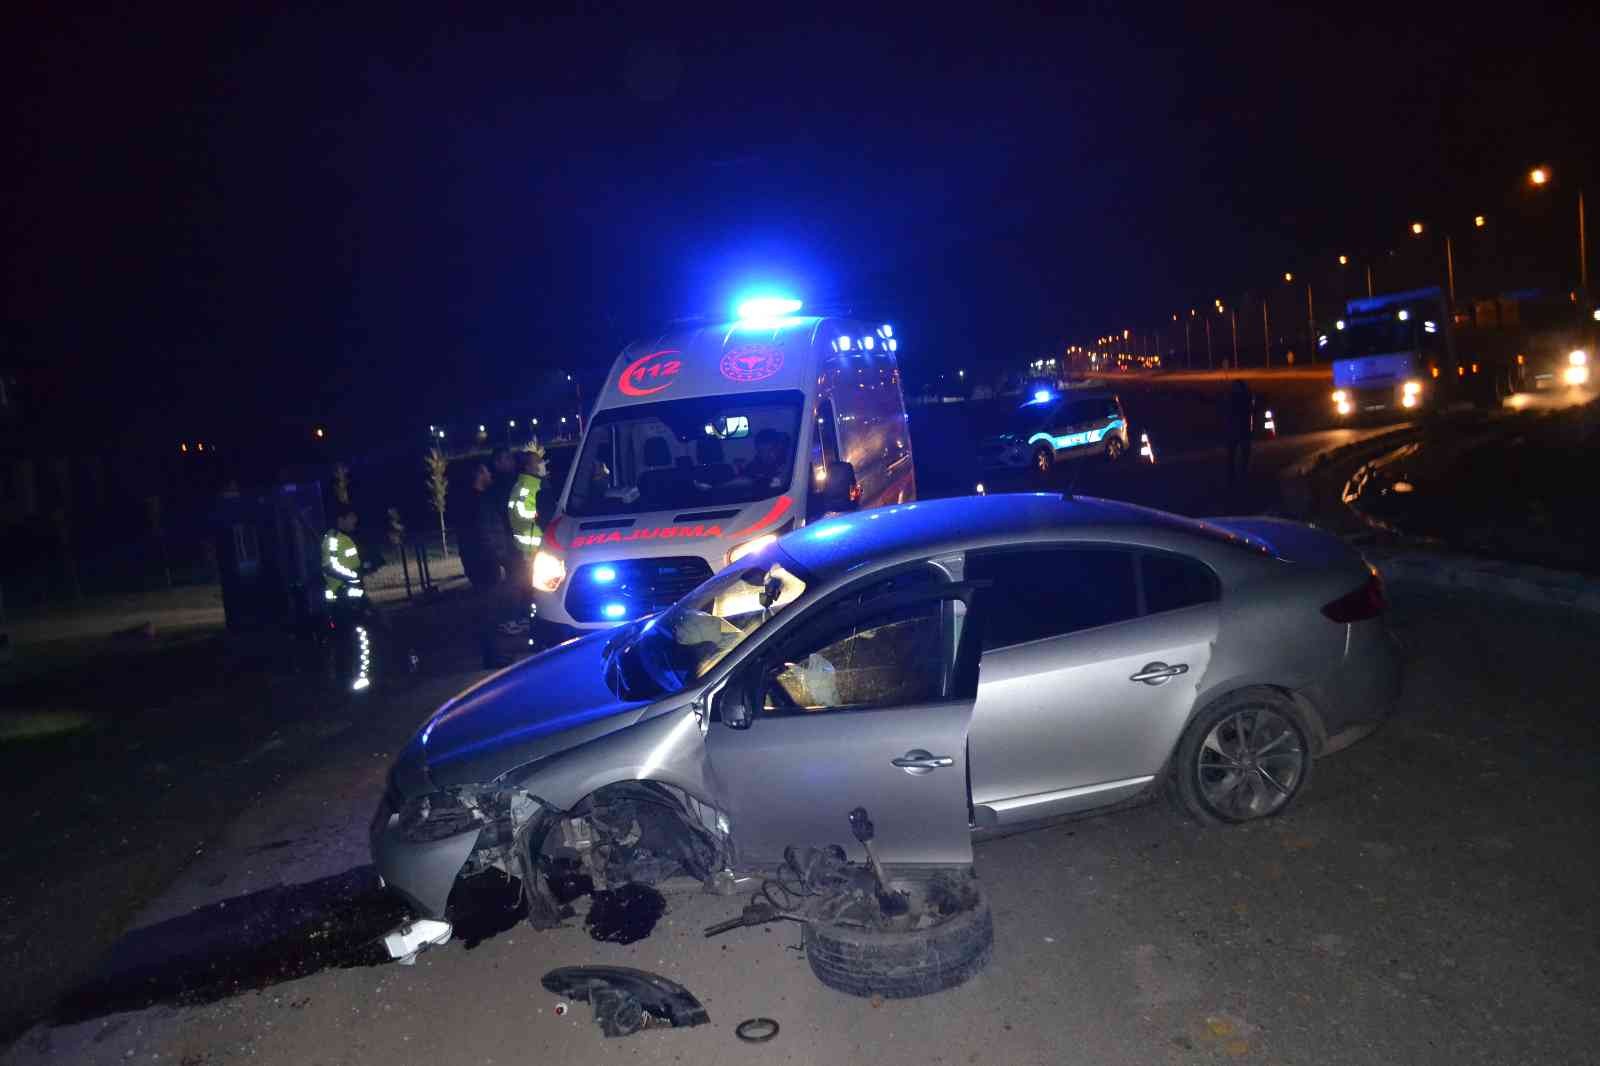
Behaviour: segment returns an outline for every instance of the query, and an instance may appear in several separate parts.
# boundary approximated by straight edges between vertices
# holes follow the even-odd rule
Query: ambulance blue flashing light
[[[779,320],[800,310],[803,305],[801,300],[784,297],[758,297],[745,300],[737,306],[737,314],[740,321],[753,322],[769,322]]]
[[[626,613],[626,609],[624,605],[620,603],[609,603],[604,605],[602,612],[605,618],[614,620],[623,618]]]
[[[1048,402],[1051,398],[1050,392],[1046,390],[1037,390],[1033,395],[1034,402],[1039,403],[1043,403]]]
[[[603,565],[595,568],[592,572],[593,579],[596,583],[603,584],[608,584],[616,580],[617,572],[613,566]]]

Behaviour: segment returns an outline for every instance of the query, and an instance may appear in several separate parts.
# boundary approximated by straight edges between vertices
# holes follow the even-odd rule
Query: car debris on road
[[[680,984],[650,972],[631,968],[607,966],[558,967],[542,978],[543,987],[556,995],[590,1003],[594,1011],[594,1019],[605,1037],[621,1037],[649,1028],[679,1028],[707,1024],[710,1020],[707,1011],[693,995]]]

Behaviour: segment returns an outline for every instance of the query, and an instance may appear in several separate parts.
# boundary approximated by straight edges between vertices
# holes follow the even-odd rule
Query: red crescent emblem
[[[659,357],[679,354],[679,350],[668,349],[651,352],[638,358],[628,365],[619,377],[618,388],[626,395],[637,397],[647,396],[661,391],[673,384],[676,374],[681,367],[681,362],[676,359],[669,359],[659,363],[650,363]],[[662,382],[651,387],[641,387],[647,382]]]

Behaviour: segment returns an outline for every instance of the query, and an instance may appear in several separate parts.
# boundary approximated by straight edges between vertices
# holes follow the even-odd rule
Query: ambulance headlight
[[[537,589],[546,592],[556,592],[566,575],[566,568],[563,558],[540,549],[536,554],[533,563],[532,585]]]
[[[776,542],[777,534],[766,534],[754,538],[732,548],[727,554],[727,561],[730,565],[747,556],[760,551]]]

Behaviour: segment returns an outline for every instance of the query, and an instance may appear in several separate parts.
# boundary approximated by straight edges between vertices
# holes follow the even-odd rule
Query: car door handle
[[[938,768],[947,768],[954,765],[955,759],[949,756],[935,756],[922,749],[912,749],[903,756],[892,759],[891,764],[912,775],[924,775]]]
[[[1135,682],[1142,682],[1153,686],[1163,684],[1172,678],[1186,673],[1188,669],[1187,664],[1177,664],[1169,665],[1158,661],[1146,664],[1141,670],[1130,676],[1129,680]]]

